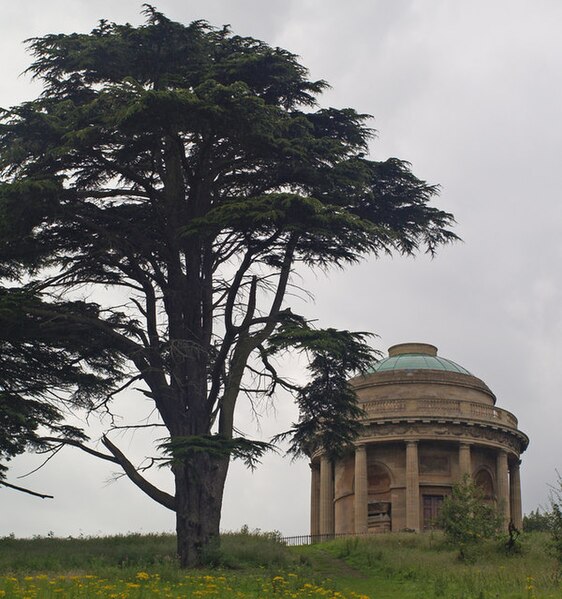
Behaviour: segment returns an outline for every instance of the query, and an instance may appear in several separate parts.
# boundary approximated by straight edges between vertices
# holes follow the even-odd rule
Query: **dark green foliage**
[[[293,323],[280,327],[279,331],[269,339],[270,352],[275,353],[283,349],[292,348],[308,354],[311,382],[298,390],[297,396],[300,418],[289,431],[278,435],[278,439],[291,438],[289,451],[295,456],[306,455],[310,456],[315,450],[324,449],[332,459],[338,457],[350,446],[361,430],[361,419],[364,413],[357,403],[355,393],[348,381],[351,374],[364,371],[373,362],[375,353],[363,341],[368,335],[364,333],[353,333],[331,329],[321,330],[313,329],[305,323]]]
[[[552,513],[545,511],[541,511],[538,507],[536,510],[532,511],[528,514],[524,515],[523,520],[523,532],[549,532],[551,528],[552,518]]]
[[[176,483],[175,498],[154,488],[105,434],[101,441],[109,453],[95,452],[58,430],[47,441],[54,447],[65,441],[121,466],[134,483],[161,504],[178,512],[178,537],[187,543],[179,547],[184,565],[198,561],[202,547],[218,534],[222,493],[230,456],[242,457],[252,464],[269,445],[234,437],[236,406],[242,396],[254,400],[271,395],[278,384],[296,393],[302,415],[292,431],[291,451],[299,453],[323,446],[336,454],[357,435],[360,412],[346,380],[373,358],[362,334],[314,328],[286,306],[296,269],[303,264],[316,268],[346,265],[385,251],[411,254],[420,249],[433,253],[438,245],[457,239],[449,229],[453,216],[429,205],[437,189],[414,176],[407,163],[394,158],[378,163],[364,158],[372,132],[367,125],[368,117],[351,109],[317,108],[316,97],[327,84],[312,80],[292,53],[199,21],[185,27],[146,5],[147,23],[139,28],[102,21],[90,34],[56,34],[28,40],[34,61],[28,71],[44,85],[40,98],[0,112],[0,275],[11,293],[32,294],[40,306],[41,331],[12,329],[3,353],[12,361],[32,337],[41,340],[35,386],[27,387],[20,397],[45,404],[45,388],[56,392],[55,413],[29,416],[31,430],[58,412],[65,402],[111,411],[121,374],[124,388],[138,383],[140,400],[153,402],[152,413],[167,430],[165,445],[148,456],[153,464],[168,459]],[[279,374],[271,356],[294,348],[309,355],[311,380],[307,385],[292,385]],[[34,307],[22,300],[19,308],[25,321],[34,319]],[[17,452],[29,442],[22,428]],[[197,531],[182,529],[200,521]]]
[[[176,463],[189,463],[196,454],[207,454],[219,458],[241,459],[251,469],[255,468],[264,454],[269,451],[275,450],[275,446],[270,443],[239,437],[229,439],[218,435],[208,435],[204,436],[193,436],[181,437],[177,436],[160,444],[159,447],[164,453],[170,455],[169,459],[163,458],[161,465],[166,466]]]
[[[560,503],[553,502],[552,507],[551,527],[550,530],[552,539],[551,544],[554,555],[560,568],[562,569],[562,507]]]
[[[460,559],[469,561],[475,558],[478,546],[483,540],[495,537],[500,527],[501,519],[495,507],[485,501],[483,492],[473,481],[468,474],[461,481],[453,486],[451,495],[444,500],[438,523],[443,530],[448,541],[452,546],[458,549]]]
[[[95,312],[95,307],[78,302],[66,302],[53,306],[40,300],[38,294],[26,289],[0,289],[0,430],[0,459],[9,459],[29,448],[40,450],[49,447],[43,437],[47,431],[60,436],[61,440],[83,441],[87,438],[81,430],[65,424],[62,411],[65,405],[89,407],[112,388],[121,376],[116,360],[99,331],[91,331],[77,321],[62,330],[57,321],[58,316],[66,320],[68,313],[78,317],[82,314]],[[5,475],[5,466],[0,463],[0,479]]]
[[[558,479],[555,485],[551,487],[550,500],[551,510],[549,515],[550,523],[549,529],[551,536],[551,548],[558,565],[560,573],[562,570],[562,479],[559,473],[557,471]]]

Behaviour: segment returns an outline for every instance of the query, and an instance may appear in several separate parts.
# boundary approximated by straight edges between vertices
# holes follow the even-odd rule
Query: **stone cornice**
[[[366,424],[358,442],[370,444],[394,442],[403,442],[411,440],[428,441],[453,441],[493,447],[499,449],[503,449],[518,458],[520,454],[526,449],[529,441],[528,437],[520,431],[490,424],[448,419],[438,419],[407,418],[394,420],[371,421]]]
[[[349,382],[355,391],[366,388],[376,387],[385,385],[406,384],[414,384],[451,385],[473,389],[481,392],[487,395],[496,403],[496,396],[486,384],[480,379],[472,375],[445,371],[431,370],[396,370],[392,371],[380,372],[353,377]]]

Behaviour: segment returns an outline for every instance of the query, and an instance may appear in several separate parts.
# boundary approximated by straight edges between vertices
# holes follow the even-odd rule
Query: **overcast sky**
[[[562,367],[562,241],[561,166],[562,134],[562,3],[556,0],[287,0],[161,0],[156,7],[172,19],[186,23],[202,18],[217,26],[229,23],[235,33],[254,36],[298,54],[314,79],[324,78],[333,86],[321,99],[322,106],[352,107],[373,116],[378,135],[371,147],[372,159],[394,156],[411,161],[415,175],[442,187],[436,205],[455,214],[462,242],[441,250],[436,258],[383,258],[328,276],[306,274],[302,284],[314,292],[315,302],[299,309],[318,318],[321,325],[376,332],[379,350],[404,341],[424,341],[438,346],[440,355],[454,360],[485,381],[497,395],[498,405],[514,413],[531,441],[522,459],[523,511],[547,504],[548,489],[561,465]],[[21,536],[53,532],[57,535],[100,534],[133,531],[173,531],[173,514],[152,502],[124,478],[107,485],[113,469],[68,447],[38,473],[23,480],[15,478],[40,464],[36,455],[15,459],[9,480],[55,495],[55,500],[37,500],[0,487],[0,536],[11,533]],[[36,96],[39,88],[20,73],[30,64],[22,40],[54,32],[91,31],[99,18],[141,24],[141,3],[129,0],[21,0],[17,3],[1,0],[0,41],[0,106],[6,107]],[[271,455],[253,475],[235,463],[227,481],[222,526],[234,530],[245,524],[290,535],[309,532],[309,467],[305,463]],[[262,420],[260,433],[265,437],[287,427],[296,415],[287,396]],[[118,439],[122,448],[141,456],[142,437]],[[249,414],[240,414],[239,427],[257,435]],[[154,479],[167,486],[166,474],[159,471]]]

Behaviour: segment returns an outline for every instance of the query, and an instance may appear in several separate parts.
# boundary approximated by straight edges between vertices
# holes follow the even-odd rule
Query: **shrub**
[[[550,520],[551,546],[554,556],[558,563],[559,568],[562,569],[562,479],[559,473],[558,474],[557,486],[551,488],[550,501],[551,505]]]
[[[531,512],[523,517],[523,532],[550,532],[551,526],[552,512],[543,512],[542,514],[538,508],[536,510]]]
[[[466,475],[463,479],[453,487],[451,496],[445,498],[438,521],[445,534],[447,541],[459,551],[459,559],[466,561],[473,561],[476,557],[478,545],[484,540],[496,536],[500,526],[501,520],[496,508],[485,501],[483,493],[479,487],[474,483],[470,476]]]
[[[560,567],[562,568],[562,508],[560,503],[553,503],[552,508],[551,530],[552,540],[552,546],[554,555]]]

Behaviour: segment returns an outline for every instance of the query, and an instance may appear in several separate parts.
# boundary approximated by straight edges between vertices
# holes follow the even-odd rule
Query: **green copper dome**
[[[381,360],[372,366],[369,370],[370,373],[375,373],[402,370],[436,370],[471,375],[469,371],[449,359],[443,358],[437,355],[437,347],[428,344],[416,343],[406,343],[404,344],[396,345],[389,348],[389,357]]]

